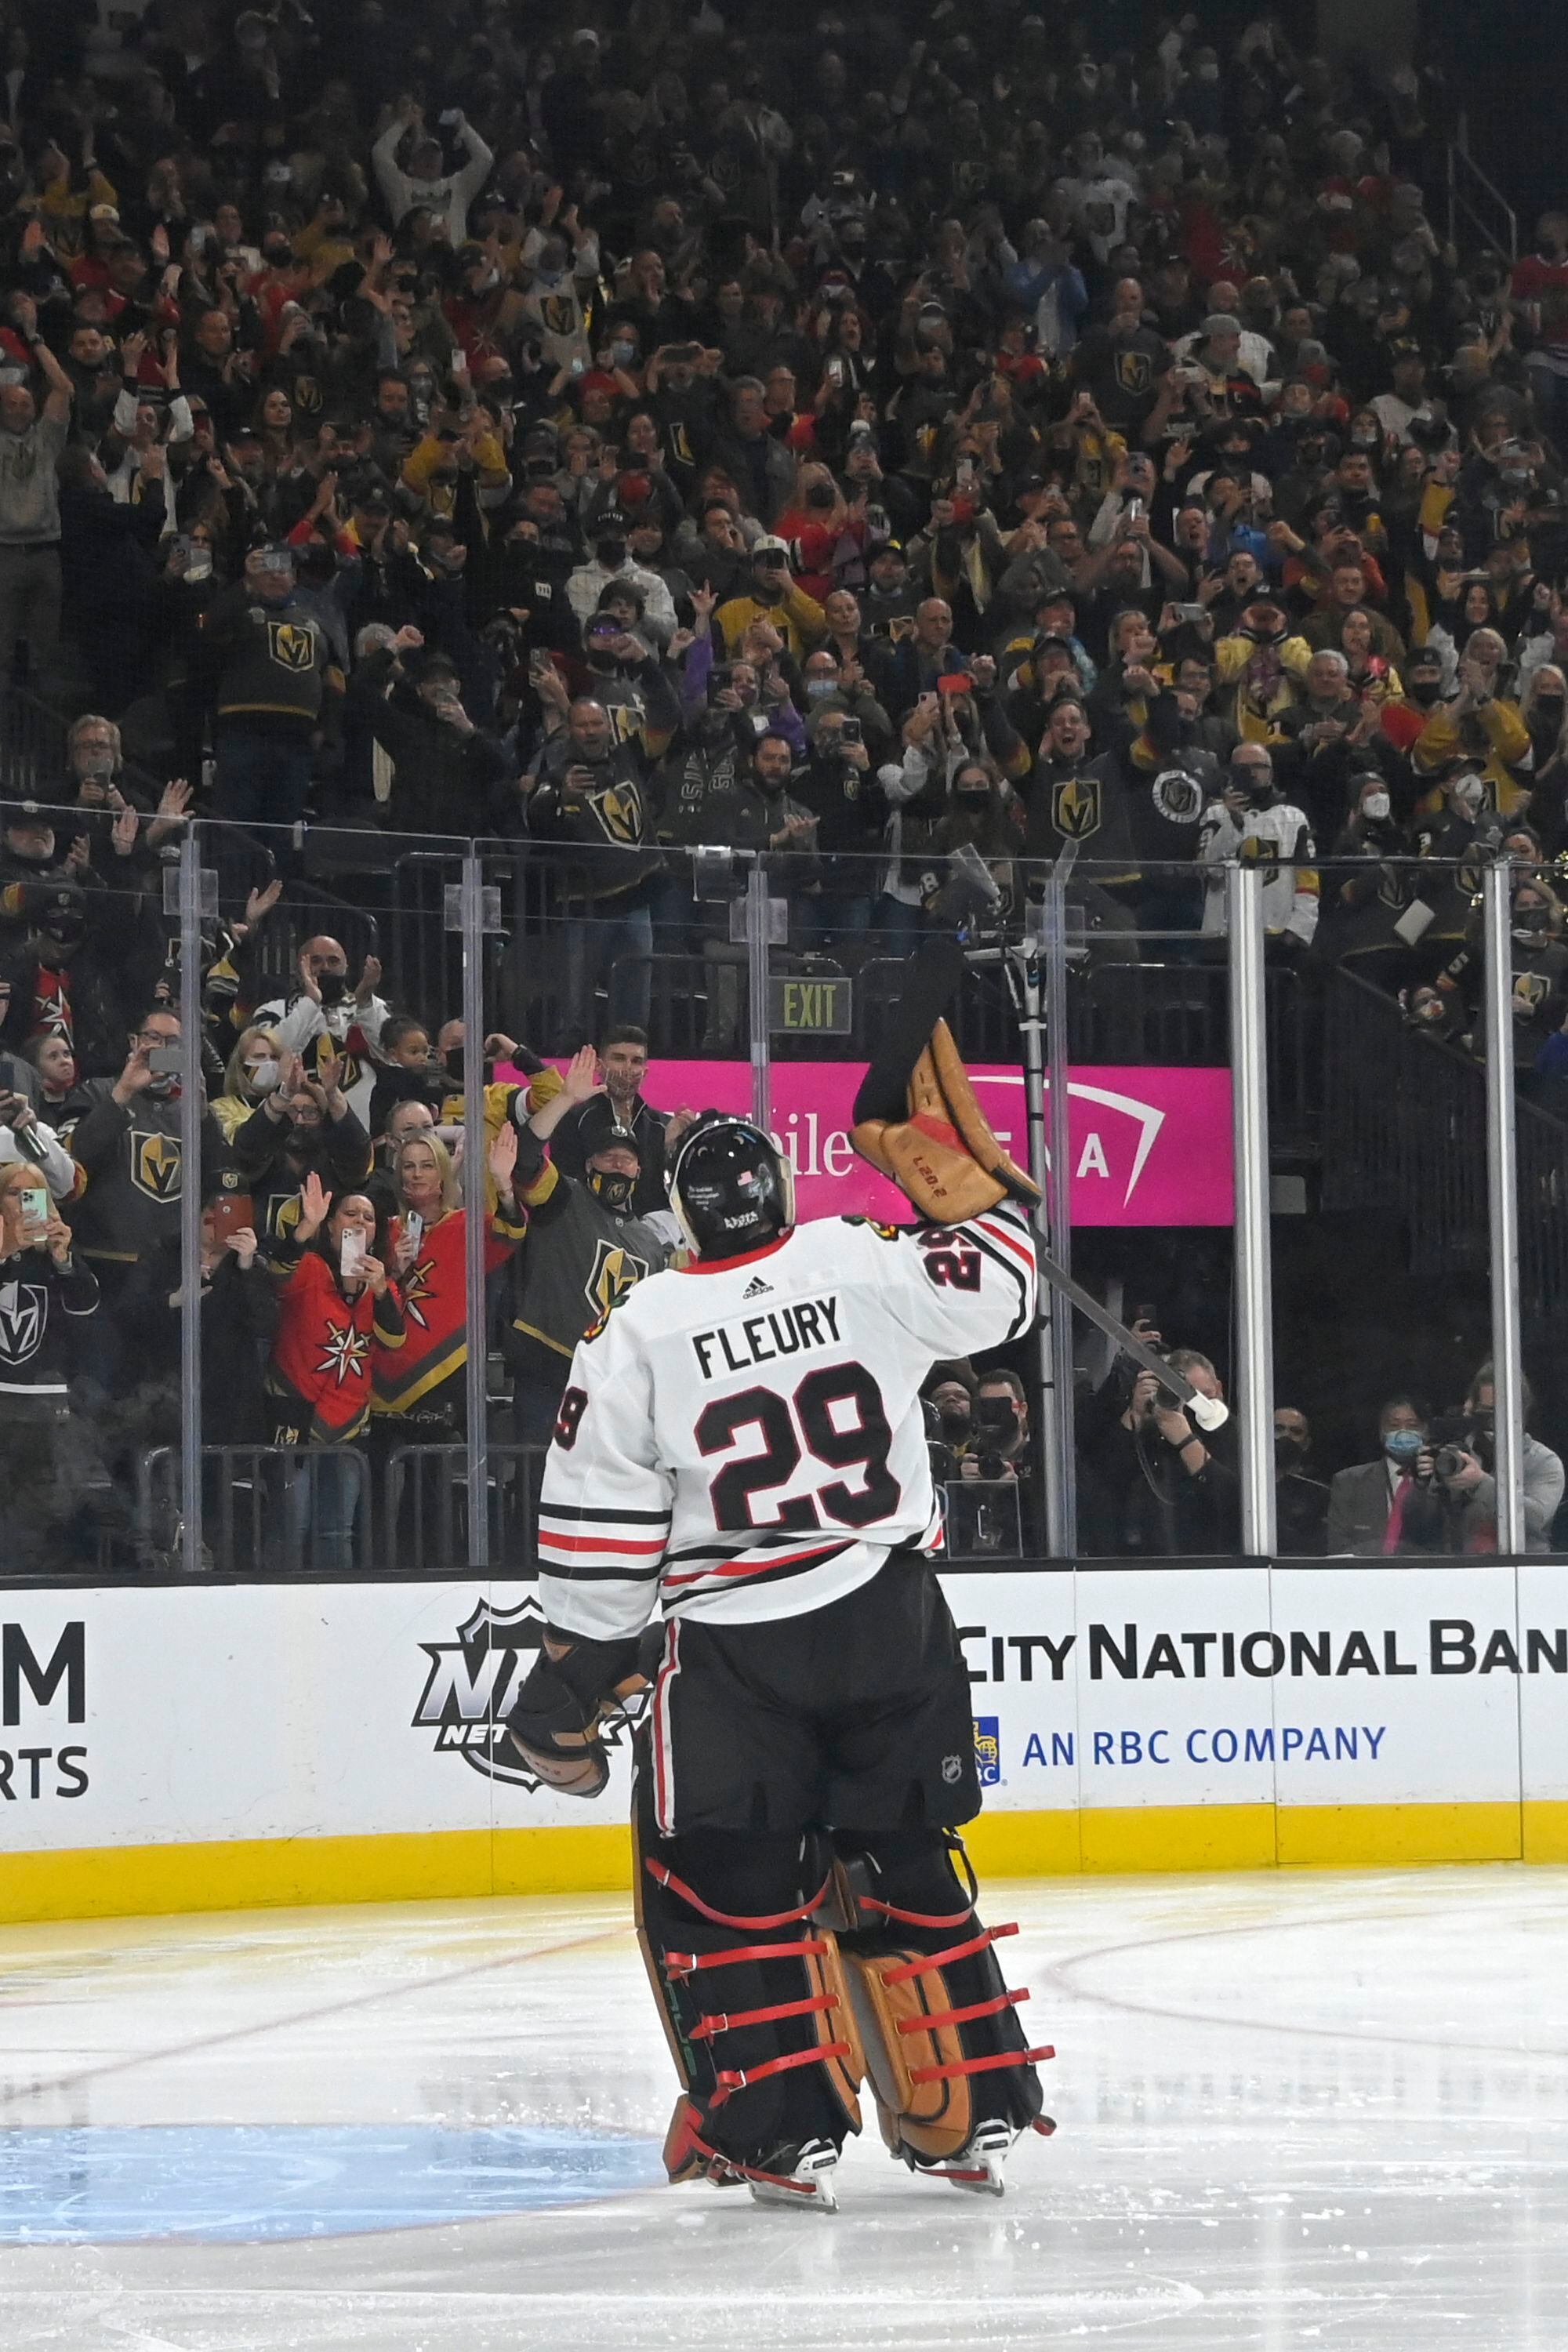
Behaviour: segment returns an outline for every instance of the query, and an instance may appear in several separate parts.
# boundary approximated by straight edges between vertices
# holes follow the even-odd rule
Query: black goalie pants
[[[986,1931],[973,1911],[973,1886],[953,1832],[980,1810],[968,1678],[946,1601],[924,1557],[902,1553],[857,1591],[808,1615],[736,1626],[678,1621],[668,1629],[650,1712],[639,1738],[637,1862],[639,1923],[647,1962],[680,2076],[697,2147],[757,2167],[815,2137],[840,2143],[859,2123],[854,2093],[862,2041],[845,1980],[862,1960],[883,1955],[931,2011],[981,2011],[951,2029],[942,2049],[975,2123],[998,2116],[1022,2126],[1039,2113],[1040,2091]],[[923,1956],[941,1956],[940,1972],[922,1973]]]

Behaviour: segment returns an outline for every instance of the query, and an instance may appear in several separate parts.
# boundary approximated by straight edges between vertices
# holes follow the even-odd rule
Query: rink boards
[[[1344,1563],[950,1571],[943,1578],[969,1665],[985,1811],[968,1836],[982,1868],[1021,1874],[1506,1859],[1568,1861],[1568,1576],[1543,1563]],[[627,1880],[626,1750],[616,1750],[611,1790],[595,1808],[531,1787],[497,1748],[495,1726],[539,1643],[539,1613],[527,1584],[448,1580],[421,1583],[182,1584],[0,1591],[0,1920],[616,1887]]]

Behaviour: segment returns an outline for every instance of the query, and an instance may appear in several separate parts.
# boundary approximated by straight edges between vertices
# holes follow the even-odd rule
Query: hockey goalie
[[[1005,2157],[1024,2130],[1048,2132],[1032,2048],[994,1948],[1015,1929],[983,1925],[958,1830],[980,1810],[967,1672],[927,1552],[940,1533],[919,1395],[931,1363],[1019,1338],[1036,1316],[1036,1254],[1026,1210],[1036,1190],[995,1142],[941,1021],[874,1063],[857,1099],[856,1148],[901,1187],[924,1223],[900,1230],[849,1217],[795,1224],[790,1170],[767,1136],[743,1118],[708,1112],[680,1139],[670,1173],[670,1202],[690,1242],[692,1263],[639,1284],[577,1349],[544,1473],[539,1539],[546,1641],[509,1717],[509,1734],[543,1780],[585,1796],[606,1785],[601,1724],[648,1675],[654,1692],[637,1738],[635,1869],[639,1941],[681,2085],[664,2154],[670,2179],[747,2183],[759,2201],[834,2207],[834,2168],[868,2090],[889,2150],[919,2175],[1000,2195]]]

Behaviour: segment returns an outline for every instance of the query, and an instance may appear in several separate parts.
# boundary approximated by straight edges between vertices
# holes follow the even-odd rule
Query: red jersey
[[[1557,262],[1539,254],[1524,256],[1515,264],[1510,275],[1510,291],[1515,300],[1539,306],[1538,337],[1545,351],[1568,362],[1568,257]]]
[[[326,1258],[314,1248],[304,1248],[283,1285],[279,1327],[266,1378],[267,1393],[273,1402],[274,1443],[349,1443],[363,1431],[370,1412],[373,1360],[382,1353],[402,1348],[405,1329],[403,1308],[391,1284],[378,1300],[365,1286],[351,1299],[343,1294]]]
[[[447,1381],[458,1377],[466,1365],[468,1348],[466,1297],[466,1212],[454,1208],[426,1230],[416,1259],[396,1283],[404,1320],[404,1340],[395,1354],[380,1350],[374,1359],[372,1409],[376,1414],[394,1415],[406,1412]],[[486,1235],[485,1262],[487,1275],[494,1273],[514,1251],[526,1231],[526,1218],[515,1202],[492,1214]],[[395,1221],[391,1230],[395,1248],[401,1228]]]

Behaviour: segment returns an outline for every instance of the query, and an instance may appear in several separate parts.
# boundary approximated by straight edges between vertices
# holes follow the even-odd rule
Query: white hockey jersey
[[[1206,868],[1203,930],[1211,935],[1223,933],[1226,923],[1222,864],[1234,857],[1260,866],[1262,873],[1261,902],[1264,929],[1268,934],[1293,933],[1308,947],[1314,938],[1319,914],[1320,878],[1315,863],[1315,847],[1305,813],[1288,802],[1247,812],[1238,820],[1216,799],[1205,807],[1201,820],[1198,857]]]
[[[816,1221],[746,1256],[660,1273],[637,1285],[577,1348],[543,1478],[540,1519],[540,1601],[552,1625],[604,1641],[638,1634],[656,1610],[730,1623],[787,1617],[821,1608],[871,1579],[895,1547],[930,1548],[941,1534],[919,1392],[933,1361],[1015,1340],[1032,1326],[1037,1281],[1033,1234],[1020,1212],[1004,1205],[963,1225],[896,1229],[853,1218]]]

